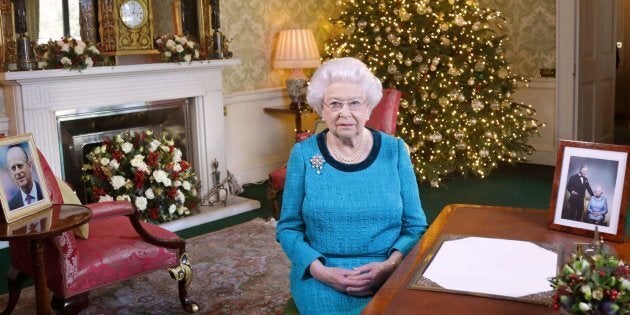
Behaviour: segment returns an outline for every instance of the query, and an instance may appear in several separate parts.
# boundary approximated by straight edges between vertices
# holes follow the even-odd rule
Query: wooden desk
[[[547,210],[455,204],[446,206],[429,228],[420,241],[403,261],[399,267],[381,288],[361,314],[502,314],[559,314],[547,306],[514,301],[458,294],[409,289],[407,287],[420,264],[442,234],[454,234],[524,240],[547,243],[559,243],[564,245],[565,255],[573,251],[575,242],[590,242],[591,238],[547,229]],[[630,257],[630,244],[607,242],[607,244],[615,248],[620,257],[627,262]]]
[[[37,314],[52,314],[49,304],[50,300],[45,275],[43,251],[41,241],[61,234],[66,231],[70,230],[89,221],[92,212],[89,208],[79,205],[64,205],[56,204],[50,208],[30,215],[13,223],[0,223],[0,240],[13,240],[22,239],[30,241],[32,264],[33,268],[36,299],[36,306]],[[37,223],[37,228],[33,229],[29,228],[33,223]]]
[[[309,105],[302,105],[302,107],[292,106],[289,108],[272,108],[274,107],[267,108],[263,108],[265,113],[278,114],[287,114],[294,115],[295,117],[296,134],[305,131],[302,127],[302,115],[304,114],[311,113]]]

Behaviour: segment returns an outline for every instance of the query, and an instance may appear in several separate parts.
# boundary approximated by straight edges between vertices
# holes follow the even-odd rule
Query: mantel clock
[[[98,20],[99,22],[99,31],[101,42],[101,51],[106,54],[113,55],[157,54],[159,52],[153,48],[153,21],[151,0],[99,0]]]

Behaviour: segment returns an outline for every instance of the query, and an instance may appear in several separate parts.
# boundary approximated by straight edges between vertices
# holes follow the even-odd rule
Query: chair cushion
[[[57,177],[56,179],[65,204],[73,204],[82,205],[79,199],[69,185],[59,178]],[[83,239],[87,239],[89,236],[89,225],[90,224],[86,223],[74,229],[73,228],[73,232],[76,237]]]
[[[127,217],[115,217],[90,223],[90,240],[77,240],[78,266],[78,272],[72,282],[68,284],[68,288],[65,296],[68,297],[135,276],[167,267],[172,267],[178,264],[178,250],[172,250],[152,245],[144,241],[136,232]],[[151,234],[158,238],[171,239],[180,239],[176,234],[157,226],[142,222],[143,227]]]
[[[270,178],[270,184],[273,189],[278,190],[282,190],[284,187],[285,182],[286,178],[286,174],[287,170],[286,166],[284,166],[271,172],[269,176]]]

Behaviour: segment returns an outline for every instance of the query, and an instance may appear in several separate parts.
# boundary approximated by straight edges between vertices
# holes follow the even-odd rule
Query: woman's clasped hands
[[[350,295],[357,296],[369,296],[374,294],[393,272],[395,269],[395,265],[389,261],[377,262],[372,262],[352,269],[348,269],[336,267],[328,267],[324,265],[317,259],[311,265],[309,270],[312,276],[317,280],[328,285],[338,291],[344,292]]]

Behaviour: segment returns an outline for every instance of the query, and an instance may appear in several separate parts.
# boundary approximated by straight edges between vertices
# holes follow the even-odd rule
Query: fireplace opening
[[[174,141],[183,154],[183,158],[195,165],[193,158],[193,140],[192,135],[191,116],[194,99],[175,99],[170,100],[129,104],[86,109],[82,110],[68,110],[56,112],[59,137],[60,141],[60,154],[63,179],[75,190],[80,200],[84,203],[91,202],[87,199],[86,188],[81,179],[82,173],[81,169],[86,160],[86,156],[95,147],[102,144],[105,139],[112,139],[115,135],[126,131],[143,132],[150,129],[157,135],[167,133]]]

